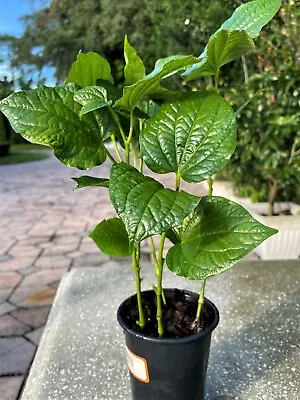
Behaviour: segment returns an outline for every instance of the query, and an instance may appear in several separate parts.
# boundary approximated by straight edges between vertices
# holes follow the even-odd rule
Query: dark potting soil
[[[162,301],[163,315],[162,319],[164,328],[164,338],[177,338],[190,336],[200,332],[212,324],[214,317],[214,313],[207,303],[203,305],[200,319],[195,320],[198,304],[198,299],[194,300],[182,290],[175,289],[174,291],[165,290],[166,304],[164,306]],[[129,328],[152,337],[158,337],[157,329],[156,310],[156,297],[154,292],[148,292],[147,294],[143,293],[142,301],[146,322],[146,327],[142,330],[138,324],[138,312],[136,296],[134,296],[128,300],[122,316]]]

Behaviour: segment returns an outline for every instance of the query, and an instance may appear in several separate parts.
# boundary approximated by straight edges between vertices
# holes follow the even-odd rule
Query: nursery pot
[[[136,303],[136,294],[124,301],[120,306],[117,313],[118,322],[124,330],[126,346],[126,351],[131,380],[132,400],[204,400],[206,374],[210,347],[211,335],[219,321],[219,312],[213,303],[206,299],[203,308],[209,316],[209,323],[202,331],[193,335],[179,338],[161,338],[149,336],[131,329],[128,325],[128,318],[129,304]],[[185,301],[193,303],[197,308],[198,294],[181,289]],[[155,303],[155,292],[151,290],[142,293],[143,301],[147,298]],[[173,295],[176,289],[165,289],[164,291],[167,301],[169,296]]]

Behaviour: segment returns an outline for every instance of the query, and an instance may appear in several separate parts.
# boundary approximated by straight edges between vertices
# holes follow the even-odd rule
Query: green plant
[[[239,139],[237,149],[228,167],[229,176],[236,186],[242,193],[251,197],[253,201],[269,201],[269,215],[274,215],[274,202],[280,200],[291,200],[296,195],[296,190],[300,183],[300,138],[298,128],[300,120],[298,90],[300,81],[298,72],[289,70],[289,74],[277,77],[269,73],[252,76],[245,87],[241,87],[233,92],[233,102],[238,103],[242,100],[253,96],[253,99],[239,116]]]
[[[256,72],[251,75],[247,82],[237,85],[231,90],[230,97],[231,103],[238,108],[250,98],[251,100],[238,116],[239,129],[238,138],[238,146],[228,167],[229,176],[239,191],[254,201],[269,201],[269,214],[273,216],[274,202],[281,200],[289,201],[297,198],[297,191],[300,184],[300,137],[299,133],[300,113],[300,104],[299,89],[300,85],[299,68],[299,60],[300,48],[298,39],[300,32],[300,10],[295,1],[286,0],[283,6],[268,28],[268,33],[263,36],[256,54]]]
[[[280,0],[256,0],[238,8],[230,19],[211,37],[205,50],[199,57],[177,55],[158,60],[153,71],[147,75],[142,61],[125,37],[124,49],[126,64],[124,72],[126,83],[122,93],[115,87],[108,62],[96,53],[79,54],[69,73],[64,86],[51,88],[43,86],[28,92],[15,93],[0,103],[0,108],[10,120],[15,130],[31,141],[52,147],[57,158],[70,167],[88,169],[104,163],[107,157],[111,162],[110,178],[94,178],[86,176],[75,179],[78,187],[97,186],[109,188],[110,199],[119,217],[102,221],[90,235],[101,250],[110,255],[121,256],[131,255],[135,275],[140,329],[144,329],[146,323],[144,314],[141,289],[140,243],[147,238],[151,240],[157,283],[153,286],[156,293],[158,336],[164,336],[162,317],[164,300],[162,279],[165,261],[171,271],[186,278],[203,281],[196,318],[199,320],[204,299],[205,280],[230,268],[246,254],[276,231],[257,222],[243,207],[224,198],[212,196],[212,176],[227,164],[236,146],[236,128],[235,113],[228,102],[218,92],[219,71],[222,66],[253,49],[254,45],[253,39],[280,8]],[[187,80],[202,76],[215,76],[214,90],[176,93],[168,91],[161,85],[161,81],[181,71]],[[181,180],[194,183],[208,180],[210,184],[210,194],[201,198],[180,190]],[[144,163],[156,174],[173,173],[175,190],[167,189],[153,178],[143,174]],[[174,243],[164,259],[164,245],[167,237]],[[153,235],[160,235],[159,249],[155,250]],[[154,113],[149,110],[149,99],[157,102]],[[114,147],[115,155],[111,154],[106,142],[110,139]]]

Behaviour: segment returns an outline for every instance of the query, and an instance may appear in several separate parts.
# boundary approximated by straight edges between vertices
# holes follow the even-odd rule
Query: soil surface
[[[214,317],[214,310],[205,302],[203,306],[200,319],[195,319],[198,305],[198,296],[194,294],[192,299],[189,292],[176,289],[174,290],[167,289],[164,291],[166,299],[166,306],[163,305],[163,314],[164,338],[177,338],[190,336],[200,332],[212,324]],[[129,328],[152,337],[158,337],[157,329],[156,310],[156,297],[154,292],[144,292],[142,299],[146,322],[145,328],[142,331],[138,324],[138,313],[136,296],[129,298],[121,315]]]

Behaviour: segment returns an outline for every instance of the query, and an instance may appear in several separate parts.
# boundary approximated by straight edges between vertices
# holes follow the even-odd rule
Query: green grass
[[[31,144],[15,144],[10,147],[10,152],[8,156],[0,157],[0,165],[6,165],[20,163],[35,161],[38,161],[49,157],[49,152],[46,152],[47,147]]]

